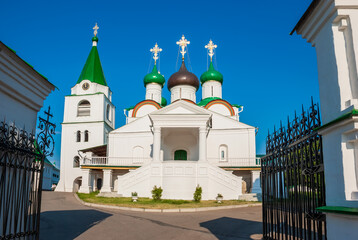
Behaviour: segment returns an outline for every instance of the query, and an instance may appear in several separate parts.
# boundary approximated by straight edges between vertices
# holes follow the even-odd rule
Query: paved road
[[[261,239],[262,235],[261,211],[261,207],[253,207],[211,211],[190,213],[150,213],[90,208],[79,203],[71,193],[43,192],[40,239],[49,240],[85,239],[88,240],[119,239],[127,240],[149,240],[153,239],[160,240],[182,239],[187,240],[207,240],[216,239],[223,240],[246,239]]]

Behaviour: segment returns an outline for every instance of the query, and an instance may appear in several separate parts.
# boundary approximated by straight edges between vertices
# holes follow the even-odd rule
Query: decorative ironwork
[[[40,133],[36,139],[34,133],[29,133],[22,129],[18,129],[15,124],[8,124],[4,121],[0,123],[0,239],[39,239],[39,231],[41,199],[43,169],[45,157],[52,154],[54,145],[52,136],[55,132],[55,125],[49,122],[49,118],[53,116],[50,113],[50,107],[47,113],[47,120],[40,118]]]
[[[316,207],[325,206],[325,187],[323,166],[322,143],[321,137],[315,129],[321,125],[319,110],[318,105],[314,104],[313,99],[310,107],[306,112],[302,107],[302,112],[299,117],[295,112],[295,118],[291,121],[288,119],[286,128],[281,123],[278,130],[275,128],[273,133],[268,135],[266,143],[266,156],[261,159],[263,207],[263,231],[264,239],[327,239],[326,234],[326,228],[325,215],[317,211]]]
[[[40,129],[40,133],[38,134],[37,139],[38,149],[46,156],[53,156],[54,144],[54,140],[53,135],[55,135],[55,131],[56,125],[52,123],[48,120],[54,116],[50,113],[50,107],[49,105],[48,111],[45,111],[46,119],[39,117],[39,122],[38,129]]]

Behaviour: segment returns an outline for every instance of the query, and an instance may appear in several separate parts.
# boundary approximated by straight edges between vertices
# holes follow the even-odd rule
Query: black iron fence
[[[51,116],[50,107],[46,113],[48,119],[39,118],[39,133],[36,138],[34,133],[29,133],[22,129],[18,129],[14,124],[8,124],[4,121],[0,123],[0,239],[39,239],[39,231],[42,183],[44,160],[46,156],[52,156],[54,147],[54,140],[52,136],[55,134],[55,125],[48,121]]]
[[[281,125],[278,130],[275,129],[273,133],[268,135],[266,143],[266,156],[261,159],[262,175],[263,215],[263,231],[264,239],[326,239],[326,230],[325,215],[317,211],[316,208],[325,205],[325,187],[323,166],[322,145],[321,136],[314,130],[321,125],[319,110],[318,105],[312,102],[311,106],[306,112],[303,108],[301,113],[298,117],[296,113],[292,122],[288,119],[286,127]]]

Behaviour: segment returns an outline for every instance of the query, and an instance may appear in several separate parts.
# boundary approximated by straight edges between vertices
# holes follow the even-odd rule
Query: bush
[[[219,193],[218,193],[217,197],[219,198],[223,198],[223,195]]]
[[[131,195],[134,196],[138,196],[137,192],[132,192]]]
[[[159,188],[155,185],[153,188],[152,192],[151,190],[153,200],[158,201],[156,200],[161,200],[163,190],[160,186]]]
[[[194,197],[193,197],[195,202],[200,202],[200,201],[202,197],[202,189],[198,184],[197,186],[194,193]]]

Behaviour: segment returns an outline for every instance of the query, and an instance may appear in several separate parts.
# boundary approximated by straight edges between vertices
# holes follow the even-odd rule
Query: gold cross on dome
[[[184,61],[184,56],[186,52],[185,49],[185,48],[189,43],[190,45],[190,41],[187,41],[187,39],[185,39],[184,34],[181,39],[177,42],[175,43],[181,47],[181,51],[179,52],[182,54],[182,58]]]
[[[214,44],[212,40],[211,39],[207,45],[205,45],[205,48],[209,49],[208,50],[208,54],[210,57],[212,62],[212,58],[214,54],[214,49],[217,48],[217,45]]]
[[[94,31],[94,36],[96,36],[98,32],[99,27],[98,26],[96,22],[96,25],[93,27]]]
[[[154,47],[151,49],[149,50],[153,53],[154,53],[153,59],[155,60],[155,64],[159,57],[158,56],[158,52],[159,54],[162,50],[163,49],[159,48],[157,42]]]

